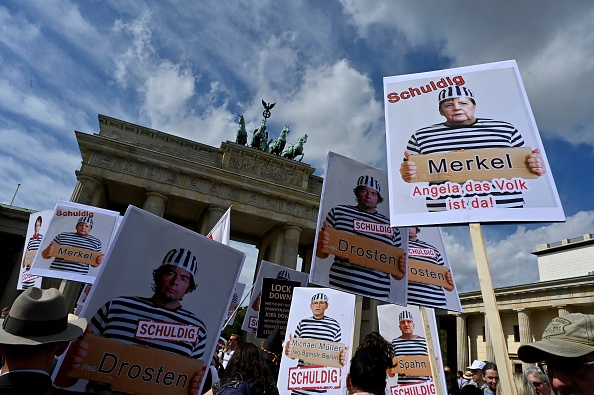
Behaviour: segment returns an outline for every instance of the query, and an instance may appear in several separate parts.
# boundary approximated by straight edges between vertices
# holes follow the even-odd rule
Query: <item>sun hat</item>
[[[531,343],[521,345],[518,350],[518,356],[521,361],[528,363],[532,363],[542,361],[548,356],[553,356],[567,358],[576,358],[594,352],[594,315],[583,314],[579,313],[573,313],[567,315],[556,317],[550,322],[543,333],[542,340]]]
[[[484,365],[485,367],[485,362],[477,360],[474,360],[471,365],[467,367],[467,369],[472,370],[478,370],[483,369]]]
[[[34,345],[73,340],[81,336],[86,328],[87,320],[83,318],[69,319],[65,298],[60,291],[54,288],[43,290],[32,286],[18,296],[11,308],[7,317],[0,321],[0,344],[21,345]]]
[[[472,372],[468,371],[467,371],[463,374],[463,378],[465,379],[469,379],[468,380],[472,379]]]

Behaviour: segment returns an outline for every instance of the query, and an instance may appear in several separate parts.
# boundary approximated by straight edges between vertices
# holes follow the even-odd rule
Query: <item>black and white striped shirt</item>
[[[411,339],[403,339],[399,337],[391,341],[395,356],[408,356],[421,355],[428,356],[428,351],[425,337],[419,337]],[[431,376],[407,376],[399,373],[398,380],[398,384],[411,384],[431,380]]]
[[[467,149],[503,148],[524,146],[524,139],[518,130],[511,123],[482,118],[477,118],[473,124],[450,127],[442,123],[417,130],[410,138],[407,145],[407,150],[414,154],[423,154],[444,153]],[[522,192],[492,192],[488,194],[495,198],[496,208],[510,208],[523,207],[524,202]],[[446,199],[451,198],[459,198],[458,194],[450,196],[442,196],[435,199],[426,197],[426,206],[430,212],[446,210]],[[486,196],[487,194],[466,194],[465,198],[471,198],[477,196]]]
[[[198,318],[191,312],[182,308],[170,309],[159,306],[152,302],[150,298],[136,297],[117,297],[106,303],[93,317],[90,322],[92,332],[128,344],[146,345],[152,348],[174,353],[180,355],[198,359],[203,356],[206,343],[206,328],[204,322]],[[144,339],[136,336],[137,329],[141,322],[148,320],[163,323],[184,324],[200,327],[196,342],[187,342],[150,339]]]
[[[21,283],[23,290],[34,286],[36,281],[40,277],[36,276],[31,276],[28,274],[31,267],[30,265],[25,265],[24,271]],[[39,248],[43,239],[43,235],[39,234],[38,233],[37,237],[32,237],[28,240],[26,251],[37,251]]]
[[[96,251],[100,252],[102,245],[100,240],[92,235],[82,236],[75,232],[64,232],[56,236],[53,241],[57,244],[64,246],[66,246],[87,249],[92,251]],[[50,270],[58,270],[72,272],[87,275],[89,270],[89,265],[56,257],[50,265]]]
[[[388,299],[390,290],[390,277],[388,273],[358,265],[352,264],[347,259],[335,256],[334,262],[330,269],[329,276],[329,285],[351,293],[374,298]],[[392,228],[391,234],[359,232],[354,230],[354,220],[358,220],[386,225],[390,225],[389,218],[379,213],[367,213],[354,206],[340,205],[331,209],[325,219],[332,228],[352,234],[358,234],[399,248],[401,244],[401,237],[397,228]]]
[[[312,316],[301,320],[297,326],[295,332],[295,336],[301,338],[322,340],[334,342],[341,342],[341,329],[339,323],[335,319],[325,316],[319,319]],[[325,390],[293,390],[291,395],[303,395],[322,394],[328,392]],[[298,366],[312,366],[309,364],[300,359],[298,362]]]
[[[414,305],[429,306],[427,307],[447,309],[447,304],[445,294],[442,287],[435,285],[409,281],[408,286],[407,302]],[[438,265],[444,266],[443,258],[438,250],[433,246],[423,241],[419,240],[415,241],[409,240],[408,248],[409,250],[409,258],[413,258],[417,260],[427,262]]]

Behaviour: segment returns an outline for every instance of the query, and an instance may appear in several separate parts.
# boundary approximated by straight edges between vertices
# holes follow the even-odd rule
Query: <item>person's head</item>
[[[252,388],[252,392],[263,393],[263,388],[273,385],[273,381],[272,376],[256,345],[252,343],[246,342],[239,345],[231,357],[223,374],[221,380],[221,384],[235,378],[239,378],[239,374],[243,380],[253,383]]]
[[[383,395],[386,384],[386,373],[388,369],[392,368],[392,362],[394,355],[393,349],[390,344],[377,332],[373,332],[365,337],[364,341],[357,349],[352,357],[348,375],[347,376],[347,387],[350,393],[359,392],[366,392],[378,395]]]
[[[499,378],[496,364],[490,362],[486,362],[482,369],[482,378],[492,392],[496,392],[496,390],[499,380]]]
[[[551,395],[551,388],[549,380],[547,375],[538,367],[531,366],[524,369],[524,375],[534,388],[537,395]]]
[[[236,350],[241,342],[241,340],[240,336],[236,334],[231,334],[228,343],[228,349],[230,349],[234,351]]]
[[[7,361],[6,367],[15,366],[21,369],[28,369],[40,368],[49,371],[54,356],[59,355],[65,350],[69,342],[81,336],[86,328],[87,321],[83,318],[69,319],[65,297],[56,289],[43,290],[32,286],[18,296],[6,317],[0,321],[0,353],[4,355]]]
[[[364,211],[370,211],[374,212],[378,204],[383,202],[383,199],[380,193],[380,184],[371,176],[367,175],[363,175],[358,178],[356,187],[354,188],[354,192],[358,208]]]
[[[326,294],[322,293],[318,293],[312,296],[311,301],[310,307],[314,318],[319,319],[323,318],[326,310],[328,307],[328,298]]]
[[[462,86],[453,86],[444,89],[438,94],[439,102],[439,113],[446,118],[445,124],[449,126],[459,126],[472,124],[476,119],[474,115],[476,107],[476,103],[474,99],[474,95],[470,89]]]
[[[463,378],[467,380],[472,380],[472,372],[470,370],[466,370],[468,371],[465,371],[462,377]]]
[[[88,236],[93,226],[93,218],[89,216],[85,216],[87,217],[80,217],[78,220],[76,227],[76,233],[81,236]]]
[[[459,379],[463,378],[463,372],[460,370],[459,369],[456,373],[457,378]]]
[[[180,302],[187,293],[193,292],[196,288],[196,277],[198,269],[198,263],[197,259],[192,252],[186,249],[181,248],[177,249],[173,249],[166,253],[159,267],[153,271],[153,282],[152,289],[154,293],[154,298],[166,304]]]
[[[43,221],[41,216],[38,216],[35,222],[34,227],[34,233],[37,234],[38,234],[42,225],[42,221]]]
[[[414,241],[418,240],[418,234],[421,231],[419,227],[408,227],[409,240]]]
[[[402,337],[408,337],[412,336],[414,331],[415,325],[413,321],[413,317],[410,311],[406,310],[399,313],[399,328],[402,334]]]
[[[594,315],[575,313],[554,318],[547,326],[540,341],[521,345],[518,350],[518,356],[523,362],[530,363],[545,361],[548,377],[555,392],[560,395],[569,394],[583,395],[591,393],[594,386]]]
[[[0,314],[0,319],[5,319],[8,314],[10,310],[10,308],[11,307],[7,306],[3,308]]]
[[[517,373],[513,375],[513,385],[515,390],[514,395],[536,395],[537,393],[534,386],[530,382],[525,375]]]
[[[476,383],[483,383],[482,374],[482,369],[485,365],[485,362],[477,360],[474,360],[471,365],[467,367],[471,374],[471,379]]]
[[[471,385],[467,385],[463,387],[460,392],[461,395],[484,395],[484,391],[479,388],[475,386]]]

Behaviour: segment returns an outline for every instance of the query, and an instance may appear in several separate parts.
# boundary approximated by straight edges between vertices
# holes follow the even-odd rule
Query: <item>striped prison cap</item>
[[[379,193],[380,193],[380,186],[378,182],[372,176],[366,175],[364,175],[359,177],[357,183],[357,187],[362,186],[370,187],[371,188],[375,190]]]
[[[79,222],[80,223],[87,223],[92,226],[93,226],[93,221],[92,217],[88,216],[83,216],[78,219],[77,226]]]
[[[413,320],[413,317],[410,311],[404,310],[399,314],[399,322],[403,320]]]
[[[328,298],[326,294],[322,293],[316,293],[318,294],[314,294],[311,299],[311,303],[315,302],[316,301],[321,301],[328,302]]]
[[[276,278],[276,279],[289,280],[290,280],[290,275],[288,271],[286,270],[281,270],[277,273]]]
[[[468,88],[463,86],[450,86],[440,91],[438,96],[440,105],[444,100],[463,97],[474,99],[474,95],[472,91]]]
[[[191,273],[194,278],[194,282],[196,283],[197,279],[196,277],[198,269],[198,262],[196,256],[189,250],[182,248],[174,248],[167,253],[163,259],[161,266],[168,265],[179,267],[184,269]]]

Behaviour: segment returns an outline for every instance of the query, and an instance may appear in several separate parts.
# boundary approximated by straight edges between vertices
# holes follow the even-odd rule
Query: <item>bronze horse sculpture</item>
[[[260,127],[254,130],[251,143],[251,147],[257,149],[261,149],[262,143],[262,141],[267,139],[266,126],[266,120],[264,119],[261,123]]]
[[[268,152],[272,154],[279,155],[281,155],[285,147],[287,134],[289,133],[289,126],[285,125],[281,132],[281,133],[277,140],[273,141],[269,146],[269,148]]]
[[[246,130],[245,123],[243,115],[239,115],[239,126],[237,130],[236,139],[236,143],[242,145],[246,145],[247,143],[247,139],[248,135]]]
[[[290,159],[294,159],[301,154],[301,158],[298,160],[301,162],[303,158],[304,154],[303,150],[303,146],[307,141],[307,139],[308,135],[306,134],[302,136],[297,140],[296,144],[288,148],[283,152],[282,157]]]

